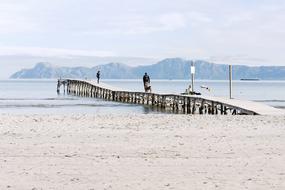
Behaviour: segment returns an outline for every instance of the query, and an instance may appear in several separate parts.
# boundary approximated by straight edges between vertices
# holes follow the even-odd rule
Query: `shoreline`
[[[0,189],[110,189],[250,189],[285,189],[285,167],[283,162],[285,158],[285,116],[239,116],[142,114],[114,115],[110,114],[102,115],[80,114],[68,115],[64,114],[58,115],[49,114],[43,115],[22,115],[0,114]]]

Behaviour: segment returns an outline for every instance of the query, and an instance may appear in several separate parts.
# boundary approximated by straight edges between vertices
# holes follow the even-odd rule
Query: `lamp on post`
[[[194,92],[194,80],[195,70],[194,61],[192,61],[191,66],[191,70],[190,68],[191,72],[191,76],[192,86],[192,92]]]

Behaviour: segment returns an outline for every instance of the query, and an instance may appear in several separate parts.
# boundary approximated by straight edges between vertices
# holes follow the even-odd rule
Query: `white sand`
[[[30,116],[0,115],[0,189],[17,189],[21,190],[58,189],[94,190],[107,189],[155,189],[227,189],[285,189],[285,116],[211,116],[169,115],[131,115],[127,116],[109,115],[92,116],[88,115],[72,116]]]

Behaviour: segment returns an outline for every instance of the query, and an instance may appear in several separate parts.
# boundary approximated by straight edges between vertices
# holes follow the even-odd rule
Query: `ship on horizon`
[[[261,79],[257,78],[242,78],[239,80],[244,81],[259,81]]]

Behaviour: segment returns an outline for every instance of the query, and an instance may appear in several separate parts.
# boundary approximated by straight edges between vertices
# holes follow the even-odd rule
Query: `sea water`
[[[147,106],[121,103],[92,98],[84,98],[62,94],[58,95],[56,91],[57,80],[0,80],[0,113],[17,114],[49,114],[53,113],[58,114],[64,114],[69,113],[73,114],[82,113],[106,114],[139,113],[160,113],[160,111],[155,110]],[[285,81],[233,81],[233,98],[256,101],[276,107],[285,109]],[[195,81],[194,90],[208,96],[216,96],[229,97],[229,85],[228,81],[220,81],[198,80]],[[151,80],[152,92],[163,93],[182,93],[191,83],[191,81],[185,80]],[[113,86],[119,87],[123,89],[135,91],[143,91],[143,85],[141,80],[103,80],[101,81]],[[207,89],[202,87],[207,87]]]

